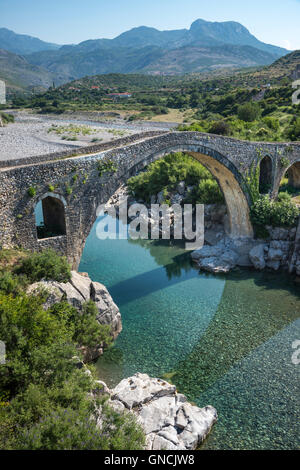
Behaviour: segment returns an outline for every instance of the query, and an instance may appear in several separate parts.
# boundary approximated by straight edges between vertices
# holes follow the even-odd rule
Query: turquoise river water
[[[217,409],[219,420],[201,449],[294,449],[299,447],[299,366],[292,359],[294,342],[300,339],[300,287],[285,274],[261,273],[244,270],[239,270],[225,277],[201,273],[191,265],[190,255],[183,247],[166,242],[97,239],[95,224],[87,241],[79,268],[80,272],[88,272],[91,278],[106,285],[122,314],[123,330],[112,347],[97,361],[98,375],[112,387],[124,378],[139,372],[167,379],[176,385],[179,391],[187,395],[188,399],[199,406],[212,405]]]

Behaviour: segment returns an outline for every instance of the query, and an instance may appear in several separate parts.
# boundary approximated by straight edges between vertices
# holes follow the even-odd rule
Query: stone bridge
[[[46,247],[51,247],[65,254],[75,268],[78,266],[86,239],[96,219],[96,210],[99,204],[106,203],[112,194],[130,177],[167,153],[183,151],[191,155],[209,169],[218,182],[225,196],[229,218],[229,236],[234,237],[253,237],[253,232],[249,215],[249,209],[252,202],[246,179],[247,174],[260,164],[260,186],[262,192],[269,192],[274,198],[277,194],[280,182],[287,171],[291,185],[300,188],[300,143],[261,143],[241,141],[231,138],[194,132],[171,132],[156,136],[141,139],[136,142],[118,146],[118,142],[114,142],[114,147],[91,155],[69,156],[55,160],[45,161],[45,157],[33,162],[19,161],[12,167],[10,161],[9,166],[0,169],[0,246],[4,248],[16,246],[34,250],[40,250]],[[42,200],[44,221],[48,231],[61,234],[50,238],[38,239],[35,217],[35,207]],[[100,174],[99,162],[113,162],[116,169],[113,173]]]

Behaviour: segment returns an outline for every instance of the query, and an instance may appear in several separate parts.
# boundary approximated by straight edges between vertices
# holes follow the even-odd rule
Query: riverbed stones
[[[129,411],[135,414],[146,435],[146,444],[147,450],[195,450],[207,436],[213,425],[217,420],[217,412],[213,407],[209,406],[202,409],[189,403],[184,395],[177,393],[176,387],[163,380],[155,378],[151,378],[146,374],[142,374],[138,373],[132,377],[122,380],[111,392],[110,404],[120,403]]]
[[[48,309],[56,303],[64,300],[80,311],[82,311],[84,303],[90,300],[94,302],[98,310],[97,321],[103,325],[109,325],[111,328],[111,335],[114,340],[122,330],[121,314],[105,286],[99,283],[93,281],[85,275],[82,275],[72,270],[70,282],[65,283],[61,283],[54,281],[41,281],[29,286],[28,293],[33,293],[42,290],[48,293],[44,308]],[[96,359],[103,354],[103,344],[99,344],[94,348],[82,348],[85,361],[89,362]]]

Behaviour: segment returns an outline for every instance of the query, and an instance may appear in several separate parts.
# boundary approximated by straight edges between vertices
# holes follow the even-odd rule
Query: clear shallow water
[[[94,226],[86,244],[79,270],[88,272],[92,279],[106,285],[122,313],[123,331],[113,346],[97,363],[100,377],[112,386],[122,379],[139,371],[171,380],[192,401],[201,406],[211,404],[218,410],[219,421],[202,448],[209,449],[293,449],[299,447],[299,366],[292,364],[292,342],[300,338],[300,306],[299,287],[283,274],[261,273],[238,271],[226,277],[218,277],[201,273],[191,266],[189,254],[180,247],[161,242],[136,242],[124,240],[97,240]]]

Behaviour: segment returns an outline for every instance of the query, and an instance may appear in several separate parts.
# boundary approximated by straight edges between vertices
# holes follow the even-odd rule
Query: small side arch
[[[42,196],[38,202],[35,207],[35,216],[37,232],[38,239],[42,239],[66,235],[66,224],[65,211],[67,204],[63,196],[55,193],[48,192]]]
[[[289,181],[288,182],[289,186],[290,186],[296,189],[300,189],[300,161],[297,161],[289,167],[286,173]]]
[[[266,194],[270,192],[272,188],[272,180],[273,168],[272,159],[268,156],[266,156],[261,160],[260,165],[260,171],[259,186],[259,190],[260,194]]]

